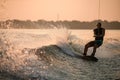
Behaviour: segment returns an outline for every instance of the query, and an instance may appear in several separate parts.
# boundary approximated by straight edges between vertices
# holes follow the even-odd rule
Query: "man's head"
[[[101,28],[101,23],[99,23],[101,22],[97,23],[97,28]]]

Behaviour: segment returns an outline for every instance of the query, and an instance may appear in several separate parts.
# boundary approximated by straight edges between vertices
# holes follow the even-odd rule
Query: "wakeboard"
[[[85,60],[90,61],[97,62],[98,60],[96,57],[88,55],[86,56],[76,54],[75,56],[76,58]]]
[[[99,60],[95,57],[91,56],[82,56],[81,58],[88,61],[93,61],[97,62]]]

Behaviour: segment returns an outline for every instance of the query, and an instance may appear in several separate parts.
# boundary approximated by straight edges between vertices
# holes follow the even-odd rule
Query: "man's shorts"
[[[102,45],[103,43],[103,41],[101,40],[95,40],[95,43],[98,47]]]

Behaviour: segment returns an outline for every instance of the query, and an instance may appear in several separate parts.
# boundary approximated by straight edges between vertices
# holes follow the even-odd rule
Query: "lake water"
[[[92,30],[77,30],[57,29],[49,29],[45,30],[35,29],[9,29],[5,30],[1,29],[0,32],[0,51],[4,51],[4,55],[2,52],[0,55],[0,67],[1,71],[6,71],[4,72],[0,72],[0,79],[3,80],[22,80],[24,79],[29,80],[33,78],[31,77],[36,77],[37,80],[45,79],[50,80],[111,80],[120,79],[120,51],[120,30],[106,30],[106,34],[105,36],[104,43],[98,50],[97,48],[96,57],[100,60],[97,62],[91,62],[82,60],[75,57],[71,57],[67,55],[61,50],[60,50],[54,46],[50,45],[55,45],[60,46],[60,47],[65,49],[66,52],[74,52],[74,51],[81,55],[84,49],[84,45],[88,42],[94,39]],[[33,51],[37,49],[40,49],[40,53],[38,50],[38,53],[43,54],[44,57],[35,55]],[[89,49],[88,54],[92,53],[92,49],[93,48]],[[73,44],[68,44],[70,42]]]

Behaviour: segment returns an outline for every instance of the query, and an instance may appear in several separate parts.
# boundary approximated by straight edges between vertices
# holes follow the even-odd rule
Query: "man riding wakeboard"
[[[96,40],[88,42],[85,46],[83,55],[86,56],[87,54],[88,49],[89,47],[93,47],[93,51],[91,55],[93,58],[95,56],[96,50],[96,49],[102,45],[103,44],[103,40],[105,33],[105,29],[101,27],[101,23],[100,22],[97,24],[97,28],[92,31],[94,31],[94,35],[95,39]]]

